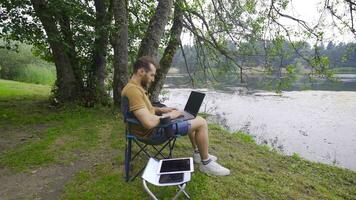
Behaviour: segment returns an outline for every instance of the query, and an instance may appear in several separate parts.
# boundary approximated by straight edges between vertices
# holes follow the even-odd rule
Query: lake
[[[280,95],[270,92],[263,92],[243,93],[237,92],[216,91],[204,89],[203,91],[207,94],[200,111],[209,113],[213,115],[209,120],[218,123],[231,131],[241,130],[254,136],[255,140],[260,144],[267,144],[285,154],[289,155],[296,153],[309,160],[335,165],[349,169],[356,170],[356,92],[352,91],[292,91],[284,92]],[[167,105],[183,109],[189,95],[191,89],[166,89],[162,97]],[[352,84],[356,83],[349,80],[351,77],[344,77]]]
[[[356,91],[356,74],[335,74],[336,81],[332,81],[319,78],[317,78],[311,82],[307,77],[299,77],[296,81],[292,82],[289,88],[285,88],[284,90],[291,91],[313,90],[334,91]],[[270,90],[272,85],[276,83],[276,78],[269,76],[250,75],[245,77],[246,79],[247,88],[252,91],[259,90]],[[180,74],[181,75],[168,74],[167,78],[165,83],[167,87],[172,88],[186,88],[191,86],[188,75]],[[227,80],[221,80],[217,83],[215,83],[216,88],[223,91],[229,92],[233,92],[242,84],[237,80]]]

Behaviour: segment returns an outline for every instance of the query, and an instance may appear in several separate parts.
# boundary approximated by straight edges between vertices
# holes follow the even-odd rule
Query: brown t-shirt
[[[155,110],[150,101],[148,97],[148,94],[146,90],[142,88],[143,87],[131,79],[128,84],[123,88],[121,95],[127,97],[129,101],[129,108],[130,112],[146,107],[151,114],[155,114]],[[134,134],[141,137],[146,137],[150,135],[154,130],[155,129],[147,129],[142,126],[138,125],[130,124],[130,128],[133,134]]]

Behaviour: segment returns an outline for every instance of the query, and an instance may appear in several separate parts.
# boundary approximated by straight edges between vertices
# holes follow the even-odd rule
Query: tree
[[[114,51],[114,67],[113,88],[113,94],[114,104],[119,107],[121,100],[121,91],[128,80],[128,21],[127,4],[127,0],[114,0],[114,9],[115,27],[119,29],[113,33],[113,39],[112,44]]]
[[[289,2],[288,0],[259,1],[253,0],[240,1],[236,0],[197,0],[193,1],[181,0],[148,0],[142,1],[114,0],[93,0],[89,1],[75,0],[10,0],[0,3],[0,34],[10,47],[10,41],[15,40],[34,45],[36,54],[47,60],[55,63],[57,74],[57,80],[54,89],[55,98],[64,103],[75,101],[82,102],[89,106],[99,103],[106,103],[108,99],[108,93],[105,87],[107,80],[108,63],[113,63],[114,72],[112,85],[115,106],[120,105],[120,95],[122,87],[126,84],[129,76],[130,66],[135,59],[143,55],[149,55],[160,59],[161,68],[157,72],[157,77],[150,90],[152,100],[156,100],[162,88],[167,73],[173,61],[173,57],[179,47],[184,50],[180,39],[182,31],[191,33],[194,37],[194,52],[196,59],[198,66],[194,68],[202,71],[207,82],[209,73],[214,81],[216,72],[232,72],[241,83],[245,83],[246,71],[253,70],[265,72],[269,72],[278,59],[280,74],[282,70],[292,69],[287,63],[297,55],[311,68],[311,74],[330,78],[328,71],[328,61],[320,52],[319,48],[322,44],[323,38],[322,26],[310,27],[306,22],[284,12]],[[292,41],[292,36],[300,33],[285,26],[280,22],[281,18],[292,20],[299,24],[306,37],[314,39],[314,55],[304,54],[302,46],[304,41]],[[340,16],[335,2],[331,0],[325,0],[325,8],[329,9],[332,15],[345,22],[345,26],[354,33],[354,18],[355,4],[348,0],[341,1],[348,9],[350,20],[346,22],[344,17]],[[220,63],[224,70],[214,69],[214,63]],[[290,45],[294,52],[285,52],[286,44]],[[192,67],[185,61],[185,68],[189,71]],[[251,58],[258,59],[255,65],[251,65]],[[174,16],[170,15],[174,4]],[[262,62],[265,69],[259,69]],[[186,58],[183,50],[181,55]]]
[[[175,4],[174,13],[173,24],[170,31],[170,36],[169,41],[167,47],[166,47],[162,57],[160,60],[160,67],[157,71],[157,73],[154,81],[149,90],[149,91],[151,95],[151,100],[156,101],[158,101],[158,97],[163,87],[164,81],[173,61],[173,58],[175,54],[177,49],[181,43],[180,38],[182,31],[183,26],[182,21],[183,16],[182,11],[180,7],[182,6],[182,1],[181,0],[177,0]]]
[[[83,1],[69,1],[65,0],[55,1],[38,0],[24,1],[11,0],[1,4],[2,16],[2,20],[0,25],[2,28],[2,36],[6,41],[17,40],[34,45],[41,56],[46,59],[55,63],[57,74],[57,78],[54,90],[55,98],[60,102],[80,102],[90,106],[96,103],[107,103],[107,94],[104,86],[109,28],[112,16],[111,8],[113,4],[108,0],[95,0],[93,4]]]

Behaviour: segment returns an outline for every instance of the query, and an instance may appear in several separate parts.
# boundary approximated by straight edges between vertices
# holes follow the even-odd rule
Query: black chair
[[[161,158],[162,159],[172,158],[172,155],[176,140],[178,136],[173,133],[172,129],[173,123],[160,124],[154,128],[163,128],[165,133],[169,135],[168,140],[161,142],[152,141],[136,136],[131,132],[130,128],[130,124],[141,125],[141,124],[136,118],[133,113],[129,112],[129,102],[127,97],[123,96],[121,99],[121,111],[126,125],[125,132],[126,145],[125,148],[125,181],[132,181],[139,175],[143,172],[145,166],[143,166],[131,176],[130,174],[131,166],[132,162],[139,156],[145,155],[147,159],[152,157],[157,159]],[[137,144],[138,150],[132,157],[133,151],[132,153],[133,144]],[[164,150],[168,148],[168,153],[164,153]]]

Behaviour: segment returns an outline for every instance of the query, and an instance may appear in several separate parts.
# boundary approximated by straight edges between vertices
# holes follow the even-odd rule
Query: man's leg
[[[221,176],[225,176],[230,174],[230,170],[222,166],[216,162],[216,158],[216,157],[213,156],[215,159],[209,158],[208,149],[209,142],[208,133],[208,126],[206,120],[203,118],[198,116],[194,119],[190,121],[189,120],[191,127],[188,133],[192,144],[194,149],[197,145],[200,155],[201,159],[201,163],[199,167],[200,171],[209,174]]]
[[[208,158],[208,147],[209,143],[208,132],[208,127],[207,123],[205,119],[199,116],[192,120],[190,120],[191,128],[188,134],[194,149],[197,147],[198,147],[199,152],[202,159],[203,160],[209,159]]]

